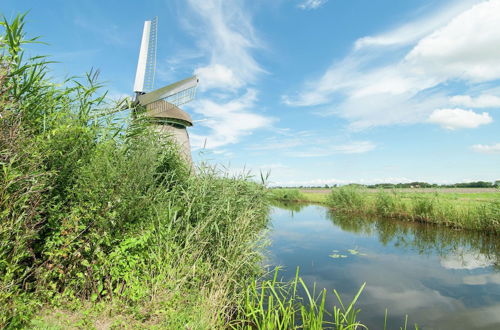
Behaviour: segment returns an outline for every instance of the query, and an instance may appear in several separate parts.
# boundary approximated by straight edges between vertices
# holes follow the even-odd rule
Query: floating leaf
[[[335,259],[340,258],[347,258],[347,255],[339,254],[334,254],[336,253],[329,255],[330,257]]]

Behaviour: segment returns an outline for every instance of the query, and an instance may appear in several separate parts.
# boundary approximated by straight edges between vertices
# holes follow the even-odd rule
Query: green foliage
[[[383,217],[396,218],[403,220],[435,223],[453,227],[480,230],[491,232],[500,232],[500,200],[495,193],[491,193],[482,199],[473,199],[464,203],[461,197],[456,197],[452,194],[430,193],[403,193],[396,190],[391,191],[381,190],[376,193],[372,192],[353,189],[349,187],[342,187],[332,190],[327,199],[327,205],[339,211],[364,214]]]
[[[354,186],[346,186],[342,187],[333,189],[327,199],[327,203],[332,206],[341,210],[362,212],[365,207],[365,200],[360,189]]]
[[[302,201],[304,200],[304,196],[302,194],[299,189],[274,188],[276,189],[271,189],[270,192],[271,199],[281,201],[294,202],[298,201]]]
[[[367,328],[356,319],[360,310],[355,305],[364,288],[364,283],[349,305],[344,305],[338,292],[334,290],[333,292],[340,306],[334,306],[330,312],[326,306],[327,292],[324,288],[320,293],[316,294],[315,289],[311,292],[299,276],[297,271],[295,278],[289,282],[278,282],[278,269],[276,269],[272,280],[254,281],[247,286],[237,317],[231,322],[230,326],[235,329],[321,329],[325,328],[346,329]],[[329,315],[333,316],[331,321],[327,319]]]
[[[256,247],[261,241],[261,233],[267,222],[267,204],[264,187],[247,181],[247,177],[229,177],[211,168],[200,168],[196,176],[180,156],[175,144],[156,135],[140,120],[129,122],[127,118],[117,125],[109,121],[97,120],[98,114],[109,112],[122,105],[107,104],[95,71],[82,78],[73,78],[58,86],[46,79],[48,61],[43,57],[25,58],[22,46],[37,39],[26,39],[23,29],[25,19],[22,14],[9,23],[5,18],[2,24],[0,71],[0,162],[1,166],[0,193],[0,303],[2,307],[0,326],[18,327],[26,323],[41,304],[76,304],[80,301],[120,301],[116,305],[120,312],[125,310],[141,323],[156,318],[158,323],[174,327],[172,315],[178,315],[179,328],[191,322],[212,327],[223,320],[222,316],[239,286],[240,278],[251,277],[258,273],[260,256]],[[195,312],[203,301],[209,301],[206,313],[194,322]],[[143,309],[137,307],[148,304],[155,307]],[[155,311],[162,311],[163,318],[157,316]]]

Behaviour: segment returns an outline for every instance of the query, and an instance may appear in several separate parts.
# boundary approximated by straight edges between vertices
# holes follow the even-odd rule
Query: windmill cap
[[[181,122],[187,126],[193,126],[192,119],[189,114],[173,104],[163,100],[159,100],[152,103],[146,105],[147,115],[151,117],[165,119],[173,119]]]

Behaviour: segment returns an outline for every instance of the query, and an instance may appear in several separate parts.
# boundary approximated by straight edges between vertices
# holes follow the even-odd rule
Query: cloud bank
[[[500,100],[495,96],[480,95],[476,97],[466,94],[452,97],[448,96],[447,83],[451,81],[465,85],[468,89],[481,88],[480,84],[500,79],[500,21],[497,16],[500,11],[500,0],[490,0],[471,5],[474,1],[462,1],[457,5],[446,8],[430,18],[409,23],[378,35],[364,37],[357,40],[353,46],[353,50],[342,60],[334,62],[320,77],[304,83],[300,93],[282,95],[283,102],[291,106],[306,107],[315,107],[320,106],[329,113],[348,119],[353,129],[362,129],[373,126],[427,122],[432,114],[440,109],[449,109],[454,105],[477,107],[487,107],[498,106]],[[481,114],[479,118],[470,112],[464,116],[472,117],[482,125],[490,120],[487,115]],[[442,127],[460,128],[460,123],[446,124]],[[465,115],[464,112],[448,111],[448,115]]]

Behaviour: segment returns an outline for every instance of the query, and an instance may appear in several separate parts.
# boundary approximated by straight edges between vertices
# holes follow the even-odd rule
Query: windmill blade
[[[152,103],[159,100],[165,100],[177,106],[184,104],[190,101],[194,98],[195,93],[198,82],[197,76],[192,76],[192,77],[182,80],[167,86],[163,87],[151,92],[144,94],[138,96],[138,100],[140,104],[145,105]]]
[[[125,97],[125,98],[119,100],[113,107],[94,114],[94,117],[97,118],[105,117],[113,115],[117,113],[129,110],[132,110],[136,107],[136,103],[130,98],[129,97]]]
[[[141,93],[152,90],[154,85],[155,70],[156,64],[157,29],[157,16],[151,21],[145,21],[144,25],[138,62],[134,86],[134,92]]]

